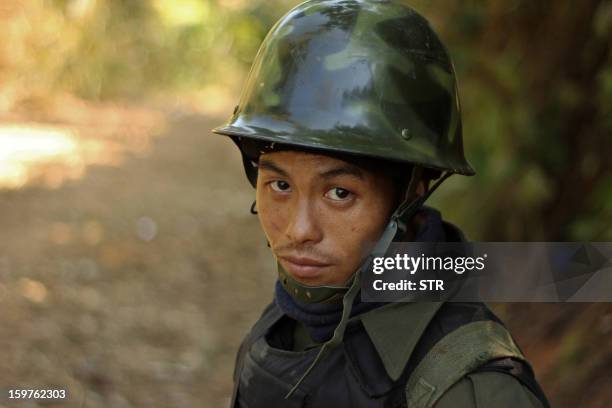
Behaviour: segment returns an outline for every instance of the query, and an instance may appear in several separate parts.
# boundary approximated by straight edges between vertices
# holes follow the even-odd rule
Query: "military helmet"
[[[428,168],[471,176],[475,173],[464,157],[462,138],[461,113],[453,64],[443,44],[425,19],[412,9],[398,1],[374,0],[311,0],[296,6],[276,23],[265,38],[255,58],[240,100],[228,122],[212,131],[219,134],[230,136],[239,144],[243,138],[265,142],[287,144],[304,148],[357,155],[415,164]],[[243,155],[246,172],[254,185],[257,165]]]

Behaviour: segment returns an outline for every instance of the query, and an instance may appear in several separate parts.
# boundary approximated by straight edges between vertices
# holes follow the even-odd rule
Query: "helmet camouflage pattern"
[[[231,137],[239,143],[242,138],[293,145],[306,148],[358,155],[416,164],[429,168],[467,175],[475,174],[463,155],[461,115],[454,69],[447,51],[426,20],[415,11],[398,1],[372,0],[311,0],[297,6],[278,21],[265,38],[255,58],[239,103],[229,121],[213,131]],[[245,159],[245,166],[252,184],[255,164]]]

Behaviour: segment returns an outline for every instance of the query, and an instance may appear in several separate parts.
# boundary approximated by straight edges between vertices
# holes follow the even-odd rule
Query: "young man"
[[[276,24],[265,39],[256,58],[240,102],[228,123],[214,131],[231,137],[241,150],[247,177],[256,190],[255,208],[279,269],[274,299],[242,343],[236,362],[233,407],[528,407],[548,406],[529,365],[499,320],[482,303],[382,303],[362,302],[359,295],[361,273],[369,254],[384,252],[392,241],[464,241],[462,232],[442,220],[438,211],[421,205],[450,174],[474,175],[463,154],[460,111],[453,67],[445,49],[424,18],[398,1],[323,0],[306,2],[293,9]]]

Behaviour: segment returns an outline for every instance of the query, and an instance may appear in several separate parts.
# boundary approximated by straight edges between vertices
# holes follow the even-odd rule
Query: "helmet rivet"
[[[410,140],[412,137],[412,135],[408,128],[407,130],[406,128],[402,130],[401,133],[402,138],[406,140]]]
[[[310,292],[308,290],[306,293],[306,296],[310,299],[312,296]]]

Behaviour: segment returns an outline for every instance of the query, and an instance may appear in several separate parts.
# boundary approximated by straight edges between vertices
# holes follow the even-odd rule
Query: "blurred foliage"
[[[148,91],[167,89],[177,90],[190,89],[212,82],[234,86],[248,66],[269,26],[291,2],[283,1],[207,0],[155,0],[151,1],[87,0],[29,0],[21,2],[3,2],[0,6],[0,35],[5,39],[0,46],[0,79],[2,94],[12,93],[16,100],[43,95],[59,90],[71,92],[87,98],[105,98],[139,96]]]
[[[422,2],[422,10],[439,30],[455,60],[464,110],[464,133],[467,154],[478,174],[473,180],[453,181],[456,192],[442,192],[433,200],[468,230],[468,235],[479,240],[612,240],[612,174],[610,162],[612,154],[612,93],[610,88],[612,32],[612,2],[595,0],[578,3],[569,2],[515,1],[494,1],[444,2]]]

